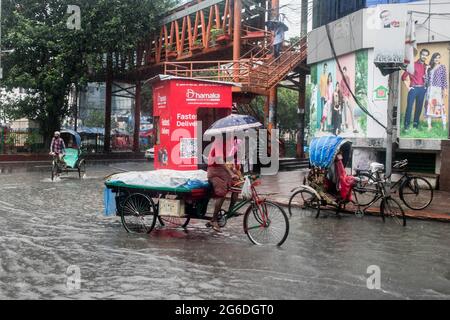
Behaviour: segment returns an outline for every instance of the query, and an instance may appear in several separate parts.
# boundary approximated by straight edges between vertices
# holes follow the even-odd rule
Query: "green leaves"
[[[33,96],[3,102],[2,108],[13,118],[27,117],[41,122],[44,133],[57,129],[70,110],[67,97],[70,89],[73,85],[84,87],[92,76],[104,73],[104,56],[109,53],[117,55],[126,55],[137,47],[138,42],[149,36],[159,25],[160,18],[176,1],[158,0],[78,0],[48,0],[44,1],[28,0],[2,0],[2,22],[3,26],[2,45],[3,49],[14,49],[15,51],[2,59],[4,76],[0,86],[8,88],[22,88],[29,89]],[[81,31],[67,28],[67,21],[71,15],[67,11],[68,5],[77,4],[81,10]]]

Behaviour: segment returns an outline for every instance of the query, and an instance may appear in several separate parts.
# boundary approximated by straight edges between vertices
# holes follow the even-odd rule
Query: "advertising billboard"
[[[368,78],[368,52],[365,50],[338,57],[342,69],[341,73],[335,60],[329,60],[313,65],[311,71],[311,85],[310,83],[311,96],[309,104],[310,110],[310,132],[311,136],[315,136],[323,134],[333,134],[348,137],[365,137],[367,133],[367,116],[358,106],[352,97],[350,92],[354,92],[363,105],[367,106]]]
[[[217,119],[231,114],[232,102],[232,89],[231,85],[180,79],[174,79],[158,82],[153,85],[153,98],[155,137],[155,169],[196,170],[198,166],[198,151],[202,140],[198,141],[197,136],[198,125],[202,126],[200,132],[204,132]]]
[[[343,71],[340,71],[335,60],[328,60],[311,66],[311,80],[308,88],[309,96],[308,104],[309,108],[310,136],[316,136],[333,134],[349,138],[386,138],[385,130],[377,121],[386,126],[387,118],[388,88],[388,78],[381,73],[374,63],[374,50],[362,50],[337,58]],[[368,116],[359,106],[351,94],[353,92],[360,104],[372,117]],[[345,83],[346,81],[350,87],[350,91]]]
[[[414,63],[414,72],[409,74],[406,70],[401,72],[401,78],[402,82],[401,89],[400,120],[400,138],[425,139],[432,139],[439,140],[448,138],[448,121],[449,101],[448,97],[449,67],[450,58],[449,53],[450,47],[449,43],[434,43],[432,44],[419,44]]]

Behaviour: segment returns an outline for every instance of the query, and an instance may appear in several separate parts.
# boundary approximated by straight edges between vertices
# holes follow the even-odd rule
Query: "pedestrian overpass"
[[[256,115],[249,107],[249,102],[258,95],[266,97],[265,119],[260,119],[273,128],[276,122],[272,115],[276,115],[276,87],[286,80],[291,80],[290,88],[296,88],[304,98],[304,77],[308,70],[306,65],[307,49],[306,36],[294,42],[285,42],[279,58],[275,58],[272,52],[273,33],[266,28],[266,22],[279,16],[279,0],[194,0],[179,6],[169,11],[159,27],[139,42],[134,50],[125,55],[113,55],[108,70],[114,70],[106,74],[107,93],[106,102],[108,109],[108,94],[113,94],[108,88],[113,81],[127,83],[136,88],[136,112],[140,111],[140,95],[142,83],[159,74],[200,79],[233,82],[237,84],[233,89],[233,99],[240,108],[240,112]]]

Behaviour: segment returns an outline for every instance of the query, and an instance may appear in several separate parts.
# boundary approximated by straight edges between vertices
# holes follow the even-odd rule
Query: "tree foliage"
[[[3,48],[15,50],[3,58],[4,78],[0,85],[9,89],[21,87],[27,90],[28,94],[25,98],[4,100],[2,107],[11,118],[24,117],[39,121],[45,135],[59,128],[63,120],[70,112],[68,97],[69,91],[75,86],[85,86],[93,69],[98,74],[105,70],[104,57],[108,54],[127,54],[136,47],[138,41],[143,39],[158,26],[160,16],[175,2],[163,0],[78,0],[77,4],[81,10],[81,30],[72,30],[67,27],[67,22],[70,15],[67,11],[68,5],[74,4],[72,0],[48,0],[44,1],[28,0],[2,0]]]
[[[297,91],[285,88],[278,88],[277,121],[278,127],[281,132],[296,132],[298,129],[298,93]],[[251,106],[253,110],[255,110],[257,118],[261,120],[264,119],[264,113],[265,97],[258,96],[251,102]]]

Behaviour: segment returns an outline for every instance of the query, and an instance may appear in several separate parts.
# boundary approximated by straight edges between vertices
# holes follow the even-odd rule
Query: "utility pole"
[[[140,127],[142,99],[142,85],[141,81],[137,81],[136,83],[135,96],[135,108],[134,121],[135,119],[134,127],[133,148],[133,152],[138,153],[140,150]]]
[[[108,52],[107,56],[106,71],[106,86],[105,109],[105,121],[104,144],[104,153],[111,153],[111,125],[112,103],[112,95],[113,73],[113,67],[112,54]]]
[[[386,191],[389,196],[390,192],[390,188],[392,169],[393,147],[393,139],[395,139],[397,135],[396,129],[397,125],[394,121],[395,117],[394,116],[397,112],[399,80],[400,80],[399,71],[394,72],[389,74],[389,94],[387,114],[387,132],[386,153],[385,174],[387,179],[386,184]]]
[[[2,0],[0,0],[0,81],[3,77],[3,71],[1,62],[2,56],[2,41],[1,43],[2,35],[2,25],[1,20],[2,22],[1,16],[2,18]]]
[[[304,159],[304,147],[305,125],[305,115],[306,93],[306,73],[302,72],[299,75],[299,88],[298,111],[298,117],[297,119],[298,123],[297,146],[297,158]],[[302,0],[301,5],[301,26],[300,37],[301,39],[307,36],[308,14],[308,0]],[[299,44],[302,45],[302,42]]]

